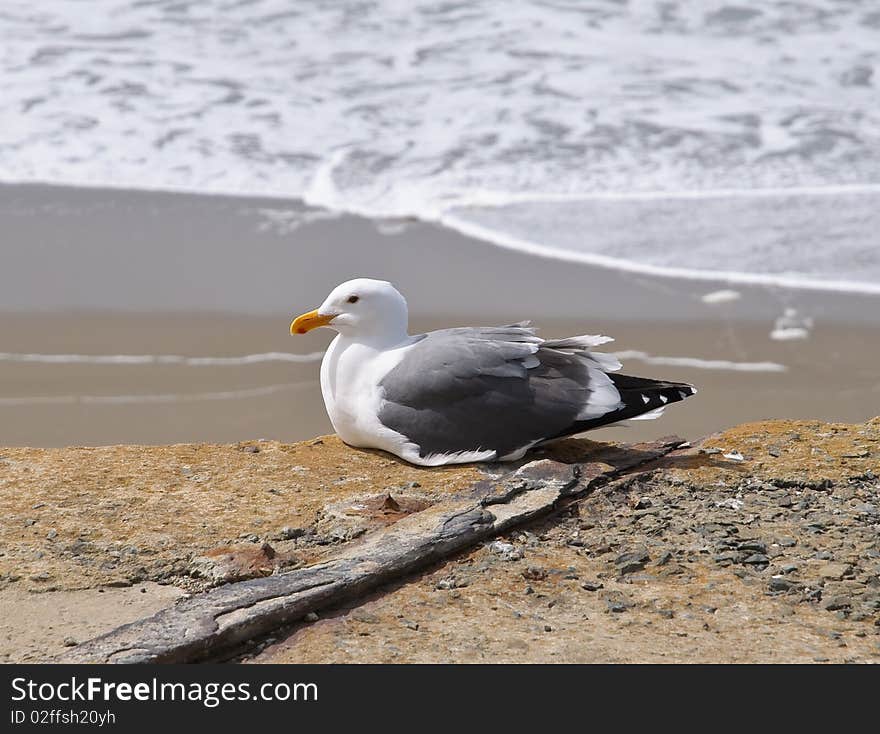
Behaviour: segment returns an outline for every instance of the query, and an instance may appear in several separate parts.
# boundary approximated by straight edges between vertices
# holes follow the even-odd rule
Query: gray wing
[[[381,380],[385,399],[379,413],[380,422],[418,444],[422,458],[432,454],[494,450],[499,458],[540,441],[557,436],[586,415],[601,415],[619,406],[619,396],[603,370],[620,366],[612,359],[593,361],[607,355],[591,355],[584,346],[596,344],[595,337],[576,337],[568,340],[544,341],[523,324],[500,327],[446,329],[428,333],[406,353],[402,361]],[[600,405],[590,413],[591,398]]]

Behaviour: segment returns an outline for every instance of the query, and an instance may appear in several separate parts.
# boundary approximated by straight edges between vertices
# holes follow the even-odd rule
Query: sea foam
[[[85,14],[79,2],[9,0],[0,15],[0,180],[303,199],[317,206],[379,218],[417,217],[537,255],[652,274],[793,287],[880,293],[880,252],[875,237],[880,189],[880,116],[872,74],[879,61],[875,2],[769,1],[753,7],[689,0],[666,3],[512,3],[496,0],[473,4],[378,0],[368,7],[325,0],[293,5],[285,0],[225,4],[95,0]],[[285,235],[306,220],[269,216],[265,225]]]

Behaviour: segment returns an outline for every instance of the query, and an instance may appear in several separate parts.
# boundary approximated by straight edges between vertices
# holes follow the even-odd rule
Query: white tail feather
[[[615,341],[610,337],[602,335],[579,335],[560,339],[546,340],[545,345],[551,348],[558,349],[586,349],[600,346],[607,343]]]
[[[596,352],[587,352],[582,354],[583,356],[593,361],[605,372],[613,372],[622,368],[622,364],[613,354],[609,354]]]
[[[621,369],[622,365],[615,355],[595,352],[589,350],[615,340],[613,338],[602,335],[582,335],[559,339],[543,341],[542,347],[591,360],[598,368],[605,372],[612,372]]]
[[[637,416],[627,419],[628,420],[653,420],[658,418],[662,416],[666,406],[665,405],[660,407]]]
[[[589,367],[589,374],[590,380],[589,384],[590,392],[589,397],[576,416],[577,420],[587,420],[599,418],[621,407],[622,403],[620,394],[614,384],[604,371],[594,367]]]

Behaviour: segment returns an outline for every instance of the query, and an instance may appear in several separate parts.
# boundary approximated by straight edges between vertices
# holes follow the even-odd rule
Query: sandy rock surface
[[[483,474],[471,466],[427,473],[379,452],[354,451],[332,436],[291,445],[268,441],[225,445],[124,446],[52,449],[0,448],[0,608],[0,661],[36,660],[59,652],[59,640],[83,640],[156,611],[186,592],[192,593],[224,581],[238,580],[312,562],[328,550],[361,535],[364,531],[469,485]],[[388,506],[389,492],[397,506]],[[52,612],[61,605],[64,615]]]
[[[475,468],[454,468],[427,473],[382,453],[351,450],[333,436],[296,444],[257,442],[234,445],[117,446],[93,448],[38,449],[22,448],[0,449],[0,549],[0,589],[12,583],[34,592],[107,586],[127,586],[144,581],[173,582],[196,591],[211,582],[194,572],[192,560],[216,549],[269,542],[280,565],[298,564],[297,547],[318,548],[345,540],[352,532],[344,522],[334,522],[334,505],[356,497],[385,493],[431,498],[460,489],[480,475]]]
[[[503,661],[880,661],[880,418],[861,425],[779,421],[743,425],[708,439],[688,454],[659,461],[637,479],[615,481],[557,515],[516,530],[415,577],[401,581],[343,609],[324,610],[316,620],[276,634],[239,658],[258,662]],[[349,449],[332,436],[292,445],[264,441],[239,444],[49,449],[0,448],[0,601],[6,613],[0,624],[0,660],[37,660],[171,603],[176,597],[222,583],[312,563],[328,551],[464,489],[498,467],[457,467],[427,470],[409,466],[384,454]],[[598,444],[568,440],[549,454],[556,460],[583,460]]]
[[[649,475],[603,488],[568,510],[563,517],[545,520],[490,543],[406,583],[396,585],[346,610],[337,610],[269,645],[255,662],[880,662],[880,419],[861,425],[777,421],[739,426],[709,440],[690,457],[661,460]]]

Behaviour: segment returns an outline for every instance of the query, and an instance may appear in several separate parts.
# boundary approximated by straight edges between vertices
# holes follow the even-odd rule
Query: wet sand
[[[603,430],[600,437],[633,440],[673,432],[693,438],[743,421],[774,417],[862,421],[880,412],[880,301],[876,297],[738,286],[739,300],[707,305],[700,297],[726,284],[652,278],[523,255],[428,224],[405,221],[381,222],[311,210],[298,203],[274,200],[31,186],[2,186],[0,196],[4,266],[0,271],[0,352],[14,354],[238,356],[274,352],[312,353],[323,349],[333,335],[327,330],[294,339],[286,333],[290,316],[316,306],[337,282],[360,275],[392,279],[409,298],[413,331],[463,324],[488,324],[533,318],[544,336],[603,332],[618,339],[608,350],[644,352],[656,356],[782,365],[785,371],[739,371],[625,361],[625,373],[691,381],[701,389],[698,397],[671,408],[662,420]],[[318,362],[266,362],[238,365],[39,363],[0,358],[0,445],[45,446],[198,441],[225,442],[259,437],[291,441],[329,432],[317,382]],[[768,338],[774,321],[789,306],[816,321],[809,339],[779,343]]]

